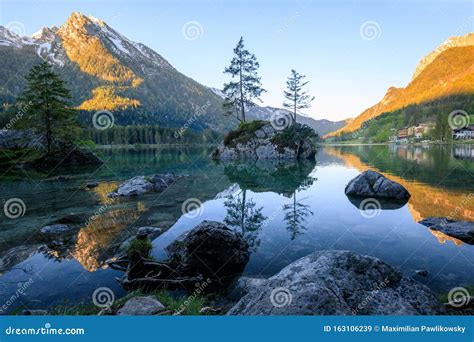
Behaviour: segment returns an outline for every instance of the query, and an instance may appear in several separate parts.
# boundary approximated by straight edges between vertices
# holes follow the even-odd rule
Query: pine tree
[[[259,64],[254,54],[245,49],[243,37],[242,36],[233,51],[234,55],[229,66],[225,68],[224,73],[231,75],[232,80],[224,85],[223,91],[225,96],[224,108],[227,114],[234,116],[239,120],[245,122],[246,118],[245,113],[247,108],[254,106],[253,99],[258,99],[265,90],[261,86],[261,79],[258,75]]]
[[[311,103],[315,98],[311,96],[303,89],[310,81],[304,81],[305,75],[301,75],[292,68],[291,73],[286,82],[287,86],[287,90],[284,91],[284,96],[287,101],[283,101],[283,106],[288,109],[293,111],[293,119],[296,124],[297,112],[298,110],[308,108],[310,107]]]
[[[54,139],[59,139],[66,143],[70,143],[76,138],[79,131],[79,126],[76,119],[76,112],[70,108],[69,99],[71,98],[69,90],[65,87],[64,82],[58,75],[54,73],[51,66],[47,61],[43,62],[33,67],[26,77],[27,81],[27,85],[25,90],[16,101],[20,105],[25,103],[29,105],[28,115],[23,118],[19,126],[29,127],[46,138],[46,143],[47,153],[51,154]]]

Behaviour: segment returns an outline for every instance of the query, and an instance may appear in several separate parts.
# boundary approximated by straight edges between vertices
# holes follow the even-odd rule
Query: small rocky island
[[[89,149],[81,147],[69,142],[57,138],[51,145],[51,151],[47,152],[45,146],[47,145],[45,136],[30,129],[22,130],[10,130],[0,130],[0,150],[3,154],[0,158],[0,169],[6,169],[10,168],[19,169],[31,169],[40,172],[45,172],[60,167],[71,167],[100,165],[104,163],[96,154]]]
[[[316,147],[314,142],[317,138],[317,135],[313,129],[308,126],[294,123],[283,129],[275,128],[269,121],[256,120],[248,122],[242,122],[237,129],[229,132],[226,136],[223,141],[212,154],[212,159],[223,160],[250,159],[273,159],[286,160],[309,159],[314,157],[316,152]]]

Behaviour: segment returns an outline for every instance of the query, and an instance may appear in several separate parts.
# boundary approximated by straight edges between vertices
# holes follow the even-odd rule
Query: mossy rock
[[[229,147],[235,147],[239,143],[244,144],[254,137],[254,133],[259,129],[270,123],[262,120],[255,120],[253,121],[241,122],[237,129],[229,132],[224,139],[224,146]]]

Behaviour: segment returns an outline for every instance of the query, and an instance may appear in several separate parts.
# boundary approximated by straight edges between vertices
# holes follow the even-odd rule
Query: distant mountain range
[[[327,134],[326,137],[336,136],[340,134],[354,132],[361,128],[363,124],[386,113],[392,112],[411,105],[420,105],[454,96],[469,96],[474,95],[474,32],[463,36],[450,38],[427,56],[421,60],[415,71],[412,79],[405,88],[390,87],[381,101],[363,112],[337,131]]]
[[[321,136],[337,130],[345,125],[351,120],[349,119],[337,121],[331,121],[326,119],[322,119],[318,120],[304,115],[297,114],[297,122],[300,123],[305,124],[311,127]],[[262,106],[256,105],[249,109],[247,113],[248,118],[253,120],[257,119],[270,121],[273,115],[277,112],[283,114],[294,115],[286,109],[282,108],[278,108],[269,106]],[[214,88],[210,88],[214,93],[224,99],[224,95],[221,90]]]
[[[51,62],[56,70],[67,83],[73,95],[73,104],[82,111],[82,118],[89,118],[93,112],[100,110],[108,110],[113,112],[116,124],[126,125],[133,124],[157,124],[170,127],[179,127],[187,124],[195,130],[211,129],[222,132],[230,129],[238,123],[232,118],[223,116],[222,106],[223,102],[220,94],[184,75],[177,70],[162,56],[146,46],[129,40],[100,19],[74,12],[61,27],[45,27],[30,37],[21,37],[0,26],[0,80],[5,80],[0,87],[0,102],[4,105],[14,103],[16,97],[25,86],[25,76],[31,67],[45,59]],[[309,124],[322,135],[343,126],[343,122],[332,122],[328,120],[316,120],[301,117],[301,121]],[[274,108],[255,107],[249,117],[269,119]]]

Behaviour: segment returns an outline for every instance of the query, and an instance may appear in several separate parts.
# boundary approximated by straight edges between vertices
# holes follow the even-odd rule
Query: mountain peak
[[[31,36],[33,39],[41,41],[51,41],[53,40],[58,29],[56,26],[52,26],[54,27],[44,27],[42,28]]]
[[[469,33],[463,36],[454,36],[450,37],[440,45],[437,48],[422,59],[417,66],[412,78],[413,81],[425,68],[428,65],[440,54],[449,48],[465,46],[474,46],[474,33]]]

